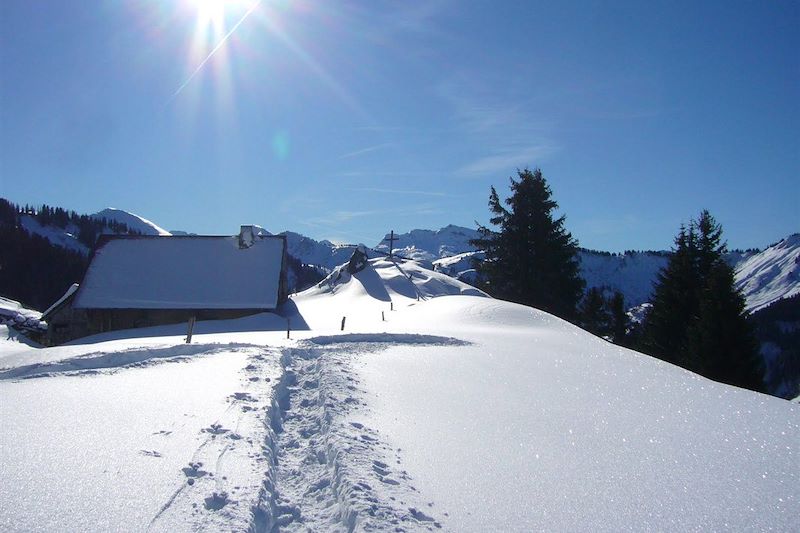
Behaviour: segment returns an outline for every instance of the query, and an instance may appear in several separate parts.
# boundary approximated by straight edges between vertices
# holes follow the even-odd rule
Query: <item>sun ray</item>
[[[243,15],[221,38],[217,40],[216,44],[212,49],[171,96],[170,101],[175,99],[209,61],[225,44],[230,37],[237,29],[256,9],[261,4],[262,0],[255,0]],[[210,23],[215,33],[224,31],[224,10],[219,17],[219,12],[215,11],[206,12],[206,8],[201,8],[200,13],[205,12],[205,29]],[[217,9],[224,9],[221,1],[206,0],[204,4],[217,4]],[[198,26],[202,23],[200,15],[198,15]]]

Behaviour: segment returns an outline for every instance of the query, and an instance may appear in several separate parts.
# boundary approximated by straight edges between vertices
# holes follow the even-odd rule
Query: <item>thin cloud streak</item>
[[[540,144],[523,148],[515,149],[506,148],[493,155],[485,156],[465,165],[456,172],[462,175],[470,175],[485,174],[492,175],[535,164],[536,160],[543,158],[557,151],[558,148],[550,144]]]
[[[339,156],[339,159],[344,159],[356,157],[365,154],[393,146],[393,143],[384,143],[376,145],[351,152],[347,153],[343,155]]]
[[[364,187],[360,188],[351,188],[348,190],[359,192],[371,192],[389,194],[397,194],[416,195],[440,197],[452,197],[453,195],[442,192],[415,190],[403,190],[379,188],[371,188]]]

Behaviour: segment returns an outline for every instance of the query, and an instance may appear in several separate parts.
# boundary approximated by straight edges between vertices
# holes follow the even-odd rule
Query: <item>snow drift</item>
[[[0,438],[0,530],[152,529],[158,531],[222,530],[280,531],[447,531],[794,530],[800,498],[800,405],[717,383],[653,358],[609,344],[545,312],[487,297],[475,289],[414,262],[371,258],[356,272],[334,271],[326,281],[294,297],[275,320],[226,321],[226,333],[200,322],[195,345],[184,345],[179,327],[154,330],[145,338],[109,338],[47,349],[17,346],[13,356],[0,359],[0,417],[5,423]],[[290,335],[272,326],[293,323]]]

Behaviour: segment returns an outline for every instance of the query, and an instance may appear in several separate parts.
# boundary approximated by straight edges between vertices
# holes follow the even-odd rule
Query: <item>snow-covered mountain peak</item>
[[[154,235],[169,236],[171,233],[152,222],[140,216],[120,209],[112,208],[107,208],[91,216],[94,218],[101,219],[112,220],[126,225],[129,229],[137,231],[144,235]]]
[[[416,229],[404,234],[396,234],[394,248],[398,254],[411,259],[430,261],[475,250],[469,241],[478,237],[477,230],[450,224],[437,230]],[[386,241],[382,241],[374,249],[388,252],[389,246]]]

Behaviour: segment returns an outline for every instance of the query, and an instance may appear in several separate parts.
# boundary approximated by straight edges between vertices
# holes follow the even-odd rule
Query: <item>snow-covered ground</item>
[[[180,325],[112,333],[45,350],[21,345],[0,353],[0,502],[0,530],[77,530],[428,531],[794,530],[800,501],[800,405],[709,381],[682,369],[608,343],[544,312],[486,297],[475,289],[413,263],[372,259],[366,269],[352,276],[343,270],[288,302],[281,317],[267,314],[231,321],[198,323],[192,345],[184,344],[185,327]]]

